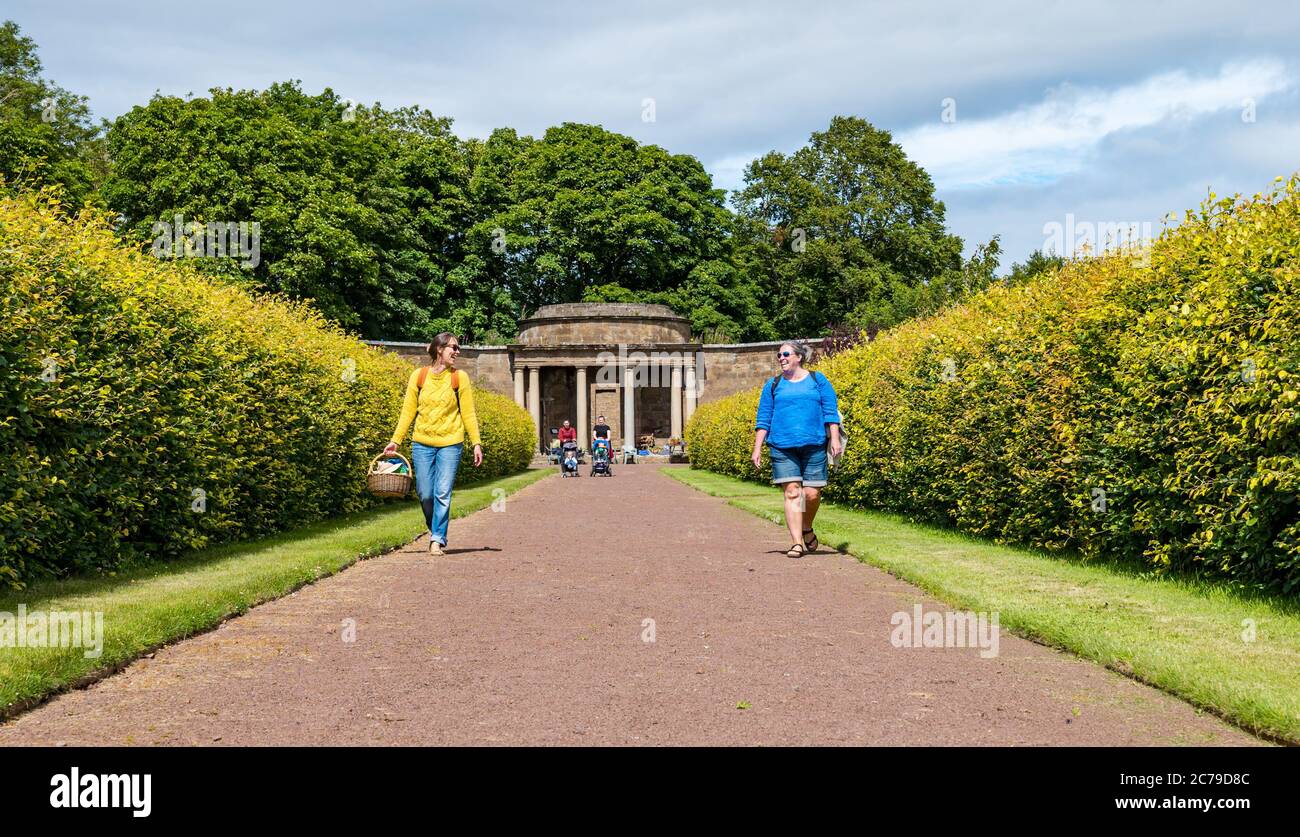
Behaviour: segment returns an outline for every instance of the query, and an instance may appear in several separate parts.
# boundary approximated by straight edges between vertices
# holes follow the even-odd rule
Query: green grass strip
[[[996,544],[950,531],[914,524],[895,516],[823,504],[815,521],[822,544],[832,545],[921,588],[959,609],[999,613],[1001,628],[1095,661],[1209,710],[1253,733],[1282,742],[1300,743],[1300,604],[1295,598],[1246,593],[1222,583],[1165,577],[1127,567]],[[664,468],[670,476],[703,492],[726,499],[730,505],[777,522],[783,522],[783,496],[774,488],[689,468]]]
[[[32,648],[0,647],[0,718],[12,715],[60,690],[95,680],[157,647],[209,629],[229,617],[343,569],[362,558],[382,553],[410,542],[425,531],[418,501],[397,502],[264,538],[201,550],[182,560],[152,565],[109,577],[80,578],[32,584],[26,590],[0,592],[0,612],[16,614],[21,603],[28,613],[56,610],[102,612],[104,629],[102,656],[90,660],[82,648]],[[490,505],[497,497],[509,494],[554,473],[552,469],[533,470],[454,490],[452,518],[462,517]]]

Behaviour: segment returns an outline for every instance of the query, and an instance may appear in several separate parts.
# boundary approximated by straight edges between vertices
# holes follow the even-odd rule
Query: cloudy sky
[[[261,88],[276,80],[299,79],[310,93],[328,87],[355,101],[421,105],[454,119],[458,134],[481,136],[502,125],[535,135],[562,121],[590,122],[701,160],[720,188],[737,188],[747,162],[769,150],[793,151],[837,114],[855,114],[888,131],[933,175],[952,230],[972,246],[998,233],[1004,245],[1003,269],[1044,244],[1050,223],[1152,224],[1157,233],[1163,216],[1198,205],[1208,192],[1253,194],[1300,167],[1300,17],[1290,2],[1034,2],[750,3],[387,2],[242,2],[163,4],[7,0],[0,17],[14,19],[39,45],[49,79],[88,97],[97,116],[113,118],[154,94],[201,94],[212,87]],[[653,99],[654,120],[644,119],[646,99]]]

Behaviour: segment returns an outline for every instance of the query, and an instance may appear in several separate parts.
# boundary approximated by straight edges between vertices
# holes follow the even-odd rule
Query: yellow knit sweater
[[[419,372],[417,368],[410,377],[397,427],[391,441],[398,445],[402,444],[413,419],[415,424],[413,434],[414,441],[428,446],[441,447],[463,443],[467,433],[473,445],[481,445],[472,384],[464,372],[457,371],[459,378],[460,408],[457,412],[456,393],[452,390],[450,369],[438,373],[428,372],[422,391],[417,386]]]

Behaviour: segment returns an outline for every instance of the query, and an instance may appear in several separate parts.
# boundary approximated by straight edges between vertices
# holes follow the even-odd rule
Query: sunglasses
[[[780,358],[786,358],[791,356],[796,353],[786,351],[780,351],[776,354]]]
[[[459,345],[449,344],[446,348],[458,353],[462,350]]]

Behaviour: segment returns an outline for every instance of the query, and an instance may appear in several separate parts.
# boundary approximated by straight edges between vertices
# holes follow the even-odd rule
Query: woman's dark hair
[[[437,362],[440,353],[450,342],[456,336],[451,333],[445,331],[436,334],[428,347],[428,352],[433,361]]]

